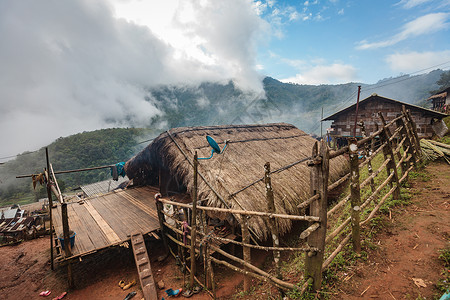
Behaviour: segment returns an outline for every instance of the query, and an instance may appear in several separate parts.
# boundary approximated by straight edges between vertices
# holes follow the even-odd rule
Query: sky
[[[244,91],[262,92],[262,80],[266,75],[285,82],[304,84],[336,84],[350,82],[374,83],[381,79],[406,74],[418,74],[438,68],[450,69],[450,0],[351,0],[309,0],[303,1],[259,0],[163,0],[83,0],[67,1],[45,0],[0,0],[0,105],[0,137],[4,146],[0,152],[0,162],[18,153],[35,150],[50,143],[59,137],[96,129],[111,127],[141,126],[160,112],[151,101],[145,101],[146,88],[163,84],[196,85],[203,81],[226,82],[231,79]]]

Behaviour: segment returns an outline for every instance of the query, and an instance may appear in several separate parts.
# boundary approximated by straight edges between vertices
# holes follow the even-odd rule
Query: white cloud
[[[344,13],[344,8],[343,8],[339,10],[338,13],[339,15],[343,15]]]
[[[234,79],[241,88],[262,90],[261,78],[256,69],[256,49],[270,25],[258,16],[250,0],[210,1],[183,1],[169,0],[157,3],[149,1],[120,1],[111,3],[104,0],[52,1],[23,1],[0,2],[0,65],[2,69],[0,73],[0,140],[7,141],[8,147],[3,148],[5,156],[46,145],[56,138],[86,130],[123,126],[147,126],[151,118],[160,113],[150,101],[145,100],[146,88],[161,84],[191,83],[196,84],[202,81],[221,81]],[[133,4],[144,4],[126,12],[117,10]],[[115,7],[118,2],[124,5]]]
[[[446,22],[449,16],[449,13],[430,13],[407,23],[402,27],[402,31],[388,39],[383,41],[371,43],[365,40],[361,41],[356,48],[360,50],[372,49],[386,47],[391,46],[409,38],[431,33],[448,28],[450,24]]]
[[[415,7],[423,4],[429,2],[434,1],[432,0],[403,0],[399,2],[395,5],[400,5],[404,7],[406,9],[414,8]]]
[[[444,50],[446,51],[430,52],[418,52],[398,53],[387,56],[385,59],[391,69],[396,72],[404,72],[406,73],[416,71],[420,69],[427,69],[431,66],[436,66],[444,62],[450,61],[450,50]]]
[[[302,84],[334,84],[350,82],[356,80],[356,70],[353,66],[346,64],[335,63],[330,65],[318,65],[313,67],[298,74],[293,77],[287,78],[280,81],[284,82],[288,82]]]

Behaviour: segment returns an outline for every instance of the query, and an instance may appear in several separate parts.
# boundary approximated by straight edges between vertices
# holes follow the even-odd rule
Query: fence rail
[[[409,112],[403,107],[402,112],[394,119],[386,122],[383,115],[379,113],[379,126],[373,134],[366,136],[364,123],[360,122],[363,139],[349,139],[349,145],[331,152],[325,141],[314,143],[311,156],[295,163],[306,163],[310,168],[310,180],[311,194],[309,198],[298,205],[299,212],[309,207],[309,215],[292,215],[276,213],[270,176],[278,170],[271,172],[269,162],[264,166],[265,174],[259,181],[264,181],[265,192],[268,205],[265,211],[253,211],[238,209],[207,207],[197,200],[197,191],[195,186],[192,205],[156,197],[157,208],[164,239],[167,238],[178,247],[178,255],[184,266],[190,265],[190,285],[194,285],[194,280],[208,289],[212,289],[211,297],[215,298],[214,272],[212,263],[224,266],[244,275],[244,291],[250,288],[250,277],[270,283],[282,290],[298,289],[303,293],[310,283],[315,291],[321,287],[322,274],[350,241],[354,252],[361,252],[360,234],[364,227],[376,214],[391,195],[396,200],[400,195],[400,186],[408,177],[409,173],[421,158],[421,151],[415,125]],[[280,251],[305,252],[304,281],[295,284],[283,280],[280,270]],[[208,229],[206,212],[226,213],[231,215],[239,223],[242,241],[218,236]],[[286,247],[280,246],[276,219],[284,219],[313,222],[298,235],[303,245],[296,247]],[[251,231],[247,219],[254,216],[267,219],[272,233],[272,246],[255,245],[250,242]],[[259,249],[273,252],[273,263],[275,276],[251,264],[251,256],[250,249]],[[339,179],[329,185],[329,164],[331,159],[343,155],[348,156],[349,171]],[[349,180],[349,191],[332,207],[328,207],[327,200],[328,192],[340,186]],[[163,212],[163,203],[172,205],[177,209],[182,208],[190,218],[189,222],[182,221],[176,216]],[[229,243],[242,248],[242,259],[219,248],[219,243]],[[201,258],[204,264],[204,281],[199,281],[196,268],[197,260]],[[202,176],[197,173],[197,155],[191,163],[194,169],[194,187],[197,183],[197,176]],[[374,159],[383,153],[383,159],[377,168],[373,170]],[[333,221],[334,228],[327,233],[327,220]],[[361,179],[360,172],[367,167],[367,177]],[[211,255],[212,252],[218,253],[229,261]],[[175,224],[169,224],[166,218],[171,218]],[[361,194],[370,187],[371,192]],[[337,214],[344,220],[338,221]],[[174,250],[170,249],[171,254],[176,255]],[[189,256],[184,254],[188,250]],[[384,170],[386,175],[382,177]]]

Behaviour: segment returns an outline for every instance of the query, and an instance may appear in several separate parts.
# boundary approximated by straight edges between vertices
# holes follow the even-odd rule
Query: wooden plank
[[[89,236],[89,232],[81,221],[77,213],[81,209],[78,209],[79,204],[73,204],[68,206],[69,219],[70,225],[73,231],[76,232],[75,242],[75,246],[73,250],[73,256],[81,253],[85,253],[90,251],[95,250],[95,245],[91,240]]]
[[[84,205],[94,219],[97,224],[98,224],[100,228],[111,243],[112,244],[114,244],[120,242],[121,240],[118,236],[112,229],[109,225],[102,217],[94,207],[89,201],[86,201]]]
[[[109,241],[96,222],[88,210],[85,206],[86,200],[84,204],[77,207],[77,214],[80,220],[84,225],[89,233],[89,238],[93,244],[96,250],[106,247],[110,245]]]
[[[115,210],[114,203],[109,203],[102,197],[90,200],[91,205],[95,208],[104,221],[105,221],[118,237],[121,241],[128,240],[128,235],[132,233],[128,228],[127,224],[123,222],[122,218],[125,219],[126,209],[122,209],[123,213],[121,213]],[[109,195],[110,197],[115,195]]]
[[[131,203],[124,197],[122,197],[124,193],[118,193],[111,197],[109,204],[113,210],[116,209],[116,213],[118,213],[120,218],[125,222],[125,226],[128,234],[135,232],[141,232],[145,234],[151,231],[150,229],[151,225],[149,221],[149,216],[143,211]]]

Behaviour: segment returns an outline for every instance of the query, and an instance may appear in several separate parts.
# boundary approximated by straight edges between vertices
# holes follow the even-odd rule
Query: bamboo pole
[[[217,235],[211,235],[211,238],[220,241],[227,243],[232,243],[243,247],[247,247],[255,249],[263,250],[268,251],[301,251],[305,252],[312,251],[319,251],[319,249],[306,245],[305,247],[274,247],[254,245],[252,244],[239,242],[234,240],[216,236]],[[183,232],[179,229],[164,222],[165,227],[166,227],[172,230],[177,233],[181,233]],[[187,234],[187,237],[189,241],[191,240],[191,236]],[[200,231],[199,234],[203,234]],[[190,248],[188,247],[186,246],[186,248]],[[189,225],[188,228],[190,228]],[[311,226],[312,227],[315,225]]]
[[[361,249],[360,238],[360,229],[359,225],[360,219],[360,189],[359,178],[358,155],[358,147],[356,141],[356,139],[352,139],[349,148],[350,163],[351,177],[351,198],[350,196],[352,210],[351,211],[352,238],[353,249],[356,253],[360,253]]]
[[[410,121],[411,126],[413,130],[412,131],[415,138],[415,141],[417,145],[417,152],[420,159],[421,156],[421,151],[420,140],[418,136],[416,123],[415,122],[412,117],[410,110],[406,110],[407,114]]]
[[[53,202],[51,192],[51,180],[48,172],[49,172],[50,163],[49,162],[48,147],[46,147],[46,161],[47,167],[46,171],[44,171],[47,182],[47,194],[49,202],[49,208],[50,228],[50,250],[51,266],[51,270],[54,270],[54,261],[53,240],[53,225],[52,214]]]
[[[366,143],[364,145],[364,153],[365,159],[369,162],[367,162],[369,178],[371,174],[372,176],[373,170],[373,169],[371,161],[372,160],[371,155],[372,153],[369,147],[369,145],[370,144]],[[360,122],[361,126],[361,130],[363,138],[367,137],[365,126],[364,122],[362,121]],[[375,190],[375,185],[373,177],[370,180],[370,185],[372,192]],[[372,141],[373,143],[373,138]]]
[[[347,244],[350,239],[352,235],[350,234],[348,234],[341,242],[333,252],[324,262],[322,265],[322,271],[324,271],[331,263],[336,256],[342,251],[343,247]]]
[[[211,245],[212,250],[213,250],[222,255],[234,261],[247,267],[252,271],[267,278],[275,284],[276,284],[287,289],[291,289],[295,288],[295,285],[291,283],[283,281],[256,267],[249,263],[248,263],[244,260],[238,258],[224,251],[218,247]]]
[[[192,238],[191,239],[191,247],[190,251],[191,259],[191,265],[190,284],[191,289],[194,284],[194,278],[196,271],[195,247],[196,239],[197,227],[196,223],[197,213],[197,207],[198,185],[198,156],[196,151],[194,157],[194,161],[193,165],[194,171],[194,177],[193,198],[191,224],[191,229],[192,227],[191,234]]]
[[[284,214],[274,214],[265,212],[253,211],[243,210],[227,209],[212,207],[200,206],[196,208],[199,210],[228,213],[245,215],[250,216],[257,216],[273,218],[278,218],[296,220],[314,222],[319,222],[321,221],[319,217],[311,216],[286,215]],[[160,202],[167,204],[177,205],[183,207],[192,208],[192,204],[186,204],[172,201],[165,199],[159,199]]]
[[[403,114],[401,114],[405,117],[400,120],[400,121],[402,124],[405,131],[405,135],[406,139],[404,145],[406,147],[410,146],[409,147],[409,149],[408,153],[411,154],[412,160],[413,160],[413,164],[415,167],[417,163],[416,156],[414,149],[415,148],[415,144],[413,141],[413,139],[412,134],[408,125],[408,121],[407,117],[404,112]],[[410,164],[409,160],[408,162],[407,160],[408,165]]]
[[[385,143],[387,145],[386,146],[383,150],[383,152],[385,159],[390,158],[390,161],[387,166],[387,175],[389,175],[393,170],[394,174],[393,179],[393,182],[390,183],[391,189],[394,185],[394,181],[396,186],[396,187],[394,195],[394,199],[399,199],[400,195],[399,179],[397,170],[396,166],[395,157],[393,153],[392,145],[390,139],[390,133],[387,128],[385,120],[381,112],[379,112],[378,115],[383,125],[383,131],[380,137],[381,142]]]
[[[320,227],[309,235],[308,240],[308,245],[318,248],[321,251],[315,252],[311,251],[307,253],[305,263],[305,278],[310,277],[313,279],[313,289],[317,290],[321,288],[322,273],[321,269],[325,246],[325,242],[327,223],[327,200],[328,186],[329,164],[329,152],[325,141],[322,140],[319,154],[318,143],[315,143],[312,150],[313,164],[309,164],[310,168],[311,193],[312,195],[319,194],[320,196],[319,200],[311,203],[310,208],[311,215],[318,216],[321,220]],[[320,163],[314,163],[314,161],[320,161]]]
[[[248,228],[248,222],[247,218],[243,215],[241,222],[242,239],[244,244],[249,244],[250,240],[250,234]],[[249,269],[247,265],[251,263],[251,249],[248,247],[244,246],[243,249],[243,258],[245,263],[244,265],[244,269],[245,271],[249,271]],[[248,276],[244,276],[244,291],[247,292],[250,290],[251,281],[249,277]]]
[[[274,196],[271,182],[270,171],[270,163],[267,161],[264,167],[265,173],[265,177],[264,181],[266,190],[267,208],[268,213],[275,213],[276,211],[274,200]],[[279,236],[278,223],[276,219],[269,219],[268,222],[272,235],[272,239],[273,247],[279,247],[280,242],[279,240]],[[278,278],[282,280],[282,275],[280,269],[280,251],[273,251],[273,255],[275,272]]]

